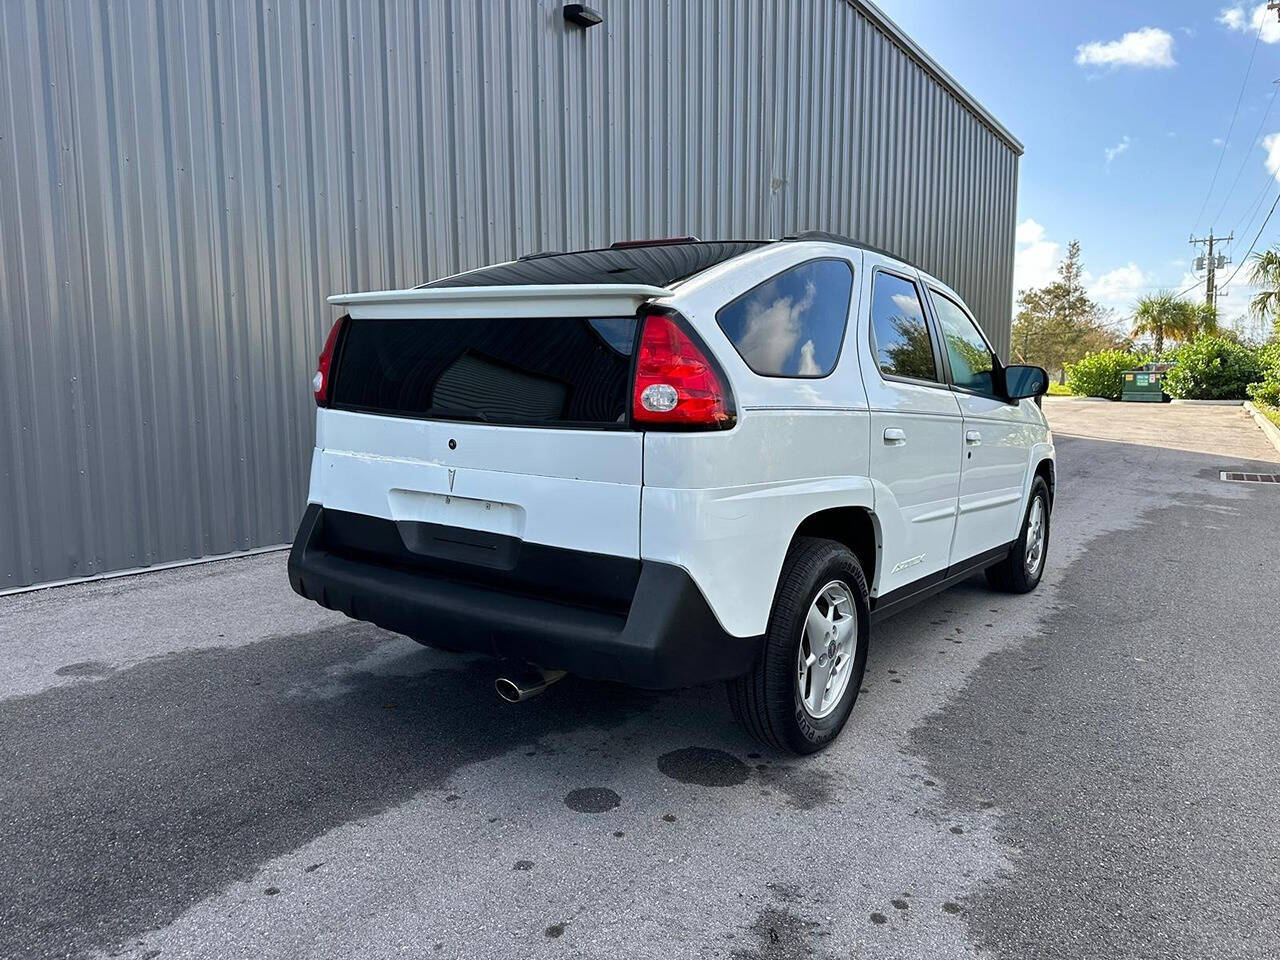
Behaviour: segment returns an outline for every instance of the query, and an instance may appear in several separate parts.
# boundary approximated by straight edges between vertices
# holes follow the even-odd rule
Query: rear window
[[[827,376],[835,366],[845,330],[851,297],[853,276],[849,262],[838,259],[820,259],[803,263],[788,269],[753,288],[720,310],[717,316],[718,323],[744,361],[755,373],[767,376],[801,378]]]
[[[563,425],[604,426],[625,425],[629,392],[630,359],[636,328],[636,317],[572,318],[421,319],[349,319],[337,361],[333,403],[334,408],[407,417],[548,426]]]

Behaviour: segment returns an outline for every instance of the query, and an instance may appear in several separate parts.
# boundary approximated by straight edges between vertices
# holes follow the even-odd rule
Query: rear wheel
[[[857,698],[865,667],[869,636],[869,605],[865,576],[855,556],[843,544],[823,539],[799,537],[787,553],[762,652],[751,673],[728,682],[730,703],[736,718],[758,739],[770,745],[802,754],[816,752],[834,740],[845,724]]]
[[[993,588],[1012,593],[1026,593],[1035,589],[1042,577],[1047,556],[1050,528],[1050,500],[1047,485],[1042,477],[1037,476],[1033,482],[1020,536],[1005,559],[985,571],[988,582]]]

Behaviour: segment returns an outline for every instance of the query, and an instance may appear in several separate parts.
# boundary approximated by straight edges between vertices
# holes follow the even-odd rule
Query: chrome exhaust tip
[[[499,676],[494,683],[495,689],[500,698],[509,703],[522,702],[541,693],[552,684],[565,676],[565,670],[550,671],[531,667],[512,670],[506,675]]]

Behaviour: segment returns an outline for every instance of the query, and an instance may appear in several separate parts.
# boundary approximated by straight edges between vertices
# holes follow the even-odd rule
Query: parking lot
[[[1127,405],[1047,399],[1061,465],[1048,572],[1034,595],[996,595],[978,578],[878,626],[856,715],[833,750],[802,760],[761,749],[733,724],[720,686],[659,695],[569,679],[524,705],[501,704],[492,691],[493,663],[449,656],[321,609],[290,593],[281,552],[0,599],[0,956],[409,957],[619,956],[822,957],[1273,957],[1280,953],[1280,804],[1274,785],[1280,754],[1280,599],[1275,558],[1280,486],[1223,483],[1218,474],[1280,458],[1240,408]]]

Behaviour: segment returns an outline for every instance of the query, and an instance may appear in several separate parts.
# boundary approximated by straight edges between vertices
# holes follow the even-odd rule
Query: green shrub
[[[1258,352],[1259,359],[1262,370],[1260,380],[1248,386],[1247,391],[1249,396],[1255,403],[1272,407],[1280,407],[1280,339],[1261,348]]]
[[[1086,355],[1076,364],[1068,364],[1066,368],[1067,384],[1073,394],[1084,396],[1100,397],[1116,400],[1120,398],[1123,385],[1123,372],[1143,365],[1148,362],[1148,357],[1119,350],[1110,350]]]
[[[1259,351],[1228,339],[1213,335],[1205,335],[1178,348],[1173,355],[1174,366],[1164,377],[1163,389],[1172,396],[1181,399],[1245,399],[1248,385],[1260,379],[1262,371]]]

